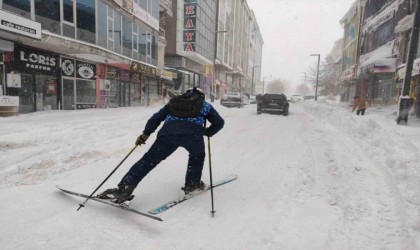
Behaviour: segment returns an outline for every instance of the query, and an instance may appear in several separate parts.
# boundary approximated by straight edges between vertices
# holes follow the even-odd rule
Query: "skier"
[[[151,117],[146,123],[144,131],[137,139],[135,143],[137,145],[145,144],[150,135],[158,128],[162,121],[164,121],[162,128],[158,131],[157,138],[150,148],[139,161],[135,163],[122,179],[119,183],[117,188],[109,189],[98,195],[98,198],[109,199],[116,203],[122,203],[133,198],[132,193],[142,179],[163,160],[169,156],[179,147],[185,148],[189,153],[188,165],[185,178],[185,185],[182,189],[187,194],[196,190],[203,190],[206,186],[201,180],[202,171],[205,157],[205,148],[203,135],[211,137],[224,127],[224,120],[218,113],[213,106],[204,100],[204,92],[198,88],[193,88],[188,90],[181,96],[180,102],[175,102],[176,97],[167,104]],[[187,109],[192,105],[186,105],[185,102],[197,102],[191,106],[198,107],[193,111]],[[205,129],[205,122],[206,118],[212,125]],[[185,115],[186,108],[190,115]]]

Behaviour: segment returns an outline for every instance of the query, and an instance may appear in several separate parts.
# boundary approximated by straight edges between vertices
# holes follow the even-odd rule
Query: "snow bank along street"
[[[85,200],[60,193],[54,186],[58,184],[70,190],[90,194],[129,152],[148,119],[160,106],[72,111],[47,111],[0,119],[0,214],[0,245],[2,249],[414,249],[420,249],[420,122],[413,117],[407,126],[396,126],[394,108],[369,108],[363,117],[351,113],[348,107],[326,101],[291,103],[289,116],[264,114],[256,115],[256,105],[248,105],[241,109],[224,107],[214,102],[216,108],[226,121],[225,128],[211,140],[213,180],[235,173],[239,175],[238,180],[214,190],[216,217],[211,217],[210,193],[195,197],[161,214],[163,223],[90,201],[77,213],[78,204]],[[180,195],[187,162],[187,152],[179,148],[176,153],[163,162],[146,177],[135,191],[131,207],[145,212]],[[140,158],[155,139],[154,133],[145,145],[139,147],[101,189],[114,187],[130,166]],[[208,162],[206,158],[202,181],[209,183]]]

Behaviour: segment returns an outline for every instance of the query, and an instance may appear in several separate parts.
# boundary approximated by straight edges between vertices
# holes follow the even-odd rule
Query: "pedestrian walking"
[[[370,107],[370,103],[371,104],[369,99],[362,96],[363,97],[357,96],[355,96],[354,99],[354,105],[352,111],[352,112],[357,109],[356,113],[357,115],[361,115],[363,116],[367,107],[366,103],[368,103]]]

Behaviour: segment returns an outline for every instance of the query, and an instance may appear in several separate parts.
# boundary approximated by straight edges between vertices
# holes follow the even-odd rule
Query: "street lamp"
[[[312,54],[309,56],[316,56],[318,57],[317,72],[316,82],[315,97],[315,102],[317,99],[317,91],[318,87],[319,73],[320,58],[320,54]]]
[[[225,33],[228,31],[224,30],[218,30],[218,25],[219,19],[218,21],[219,9],[219,0],[217,0],[216,3],[216,12],[215,25],[214,44],[214,60],[212,76],[211,91],[210,95],[211,97],[211,102],[214,102],[215,88],[215,71],[217,55],[218,35],[220,33]]]
[[[252,68],[252,79],[251,90],[251,94],[254,95],[254,69],[257,67],[261,67],[258,65],[254,65]]]

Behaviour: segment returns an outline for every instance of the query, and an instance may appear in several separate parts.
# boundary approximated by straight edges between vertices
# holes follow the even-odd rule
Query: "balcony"
[[[166,12],[166,14],[172,17],[173,16],[172,9],[172,0],[160,0],[160,11]]]

